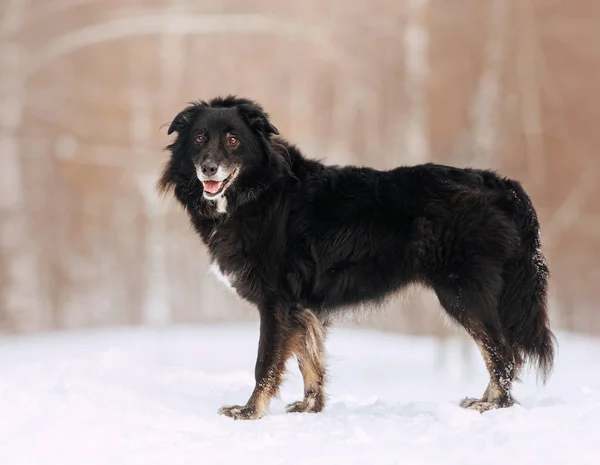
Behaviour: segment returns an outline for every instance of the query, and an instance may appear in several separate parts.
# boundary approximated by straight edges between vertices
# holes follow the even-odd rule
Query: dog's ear
[[[252,129],[262,134],[266,137],[268,137],[272,134],[279,135],[278,129],[270,122],[268,114],[257,104],[249,103],[245,103],[237,106],[239,112],[246,120]]]
[[[184,130],[190,125],[193,120],[194,116],[198,113],[199,106],[195,104],[189,106],[178,114],[173,120],[170,125],[167,134],[169,135],[175,132],[181,133]]]

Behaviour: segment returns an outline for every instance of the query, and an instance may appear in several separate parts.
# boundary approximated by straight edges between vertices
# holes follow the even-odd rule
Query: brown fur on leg
[[[510,393],[513,381],[518,369],[518,360],[516,360],[511,350],[502,337],[496,338],[488,337],[487,333],[483,331],[473,331],[472,334],[475,339],[484,359],[487,368],[490,375],[490,380],[486,389],[483,395],[480,399],[472,398],[465,398],[460,403],[460,407],[474,409],[481,412],[496,408],[503,408],[512,406],[515,402]]]
[[[292,336],[292,343],[291,347],[298,360],[300,370],[302,374],[304,383],[304,400],[287,405],[288,413],[308,412],[315,413],[322,411],[325,405],[325,395],[324,388],[326,372],[323,360],[324,356],[324,346],[326,334],[326,327],[311,310],[303,309],[293,313],[293,322],[291,326]]]
[[[266,412],[271,398],[276,395],[282,382],[287,360],[293,355],[293,338],[287,328],[287,319],[289,315],[282,308],[275,306],[261,308],[260,338],[255,373],[256,384],[252,394],[245,405],[225,406],[219,409],[219,413],[232,418],[249,420],[261,418]]]

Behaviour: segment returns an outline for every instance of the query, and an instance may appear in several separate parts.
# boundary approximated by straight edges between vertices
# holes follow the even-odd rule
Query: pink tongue
[[[203,186],[204,190],[210,193],[215,193],[219,191],[221,187],[222,182],[212,181],[204,181]]]

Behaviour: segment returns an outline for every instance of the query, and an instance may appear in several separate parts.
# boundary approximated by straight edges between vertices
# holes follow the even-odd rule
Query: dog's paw
[[[236,420],[256,420],[261,418],[262,414],[255,407],[249,406],[244,406],[234,405],[232,406],[224,406],[220,408],[218,412],[219,414],[227,416]]]
[[[498,400],[479,399],[467,397],[461,400],[460,405],[463,408],[472,409],[478,411],[482,413],[489,410],[501,408],[506,408],[511,406],[515,404],[515,401],[511,398],[504,400]]]
[[[312,413],[318,413],[322,411],[324,406],[323,406],[322,402],[317,402],[317,399],[309,397],[303,400],[292,403],[286,406],[287,413],[305,413],[303,412]]]
[[[459,405],[463,408],[476,410],[482,413],[486,411],[494,408],[492,404],[486,400],[468,397],[461,400]]]

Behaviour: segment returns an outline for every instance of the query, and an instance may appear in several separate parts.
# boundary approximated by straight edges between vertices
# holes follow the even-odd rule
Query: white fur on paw
[[[262,415],[255,409],[251,407],[234,405],[235,406],[225,406],[220,408],[218,412],[219,414],[227,416],[236,420],[253,420],[261,418]]]

